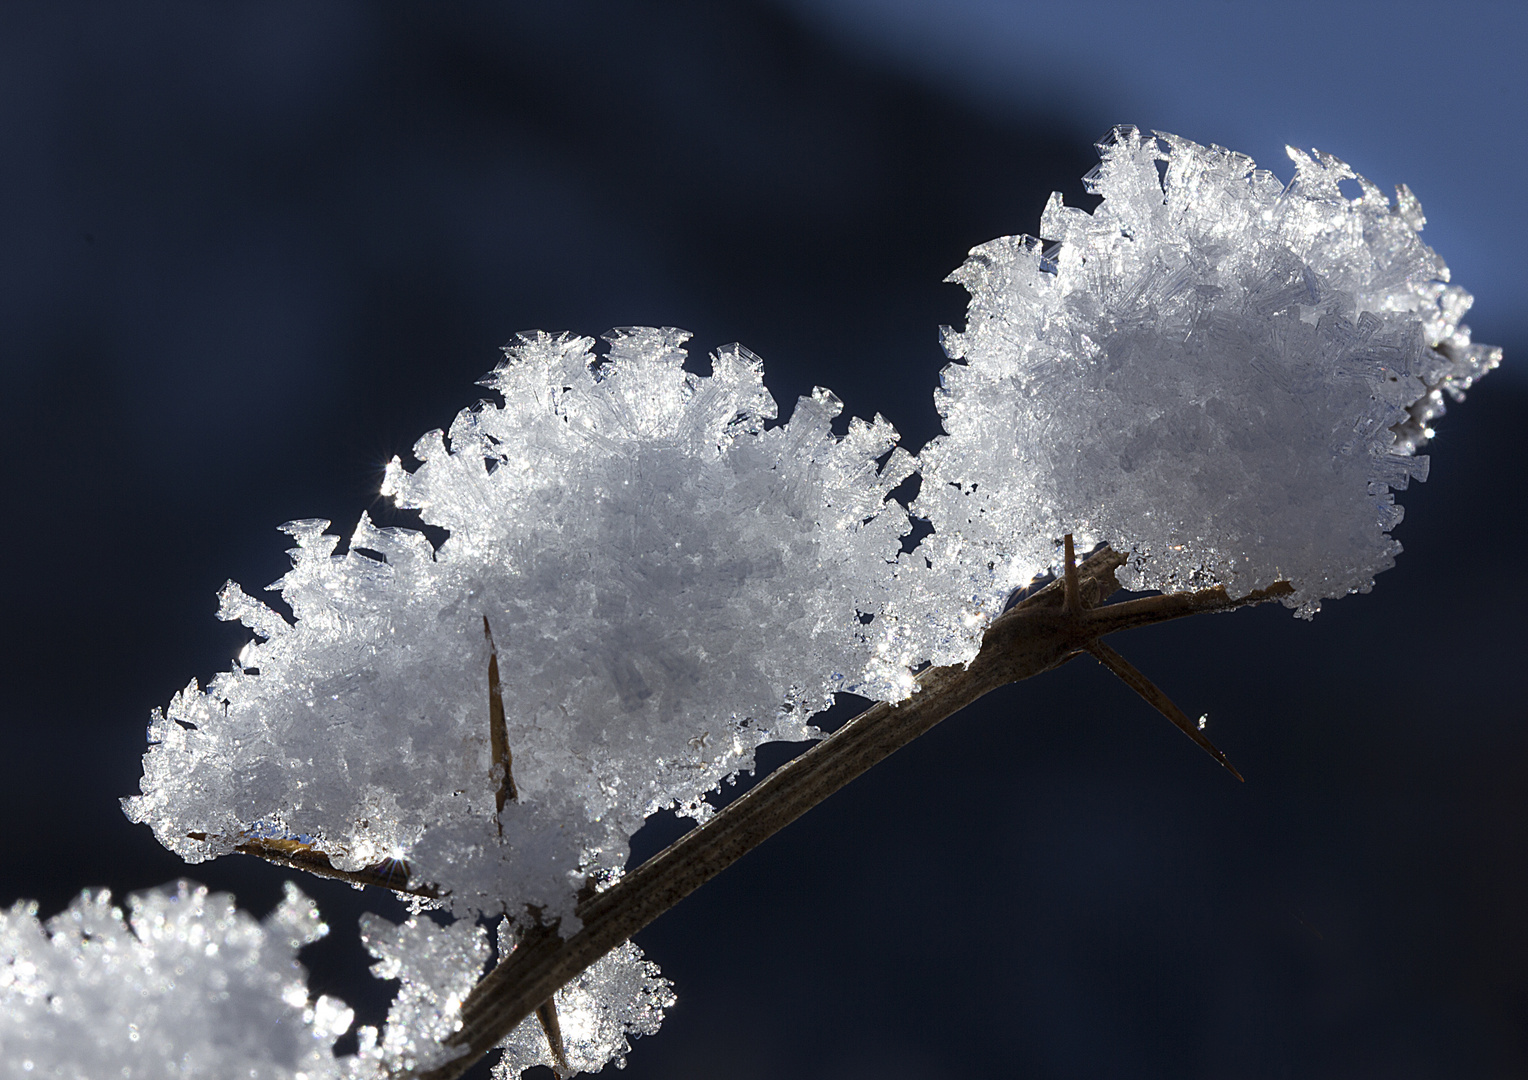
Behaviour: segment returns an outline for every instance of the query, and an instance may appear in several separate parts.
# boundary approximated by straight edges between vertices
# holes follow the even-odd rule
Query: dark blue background
[[[935,432],[936,326],[962,321],[965,294],[941,280],[976,242],[1033,228],[1052,188],[1079,202],[1096,135],[1125,121],[1243,148],[1287,176],[1276,149],[1285,139],[1334,151],[1381,184],[1410,181],[1433,216],[1427,235],[1481,299],[1477,335],[1523,354],[1523,212],[1510,202],[1525,152],[1512,140],[1524,31],[1510,8],[1476,7],[1453,23],[1419,5],[1251,8],[1172,4],[1156,23],[1118,4],[1081,9],[853,2],[768,4],[8,4],[0,10],[0,398],[11,554],[3,585],[4,830],[0,901],[36,896],[50,913],[88,884],[126,892],[188,873],[263,912],[279,895],[281,871],[237,857],[188,869],[120,815],[116,799],[136,790],[146,717],[188,679],[223,669],[244,632],[213,620],[215,590],[231,576],[255,591],[285,570],[280,521],[323,515],[345,531],[374,502],[382,465],[478,396],[474,383],[514,331],[665,323],[692,329],[699,350],[739,340],[761,354],[782,405],[822,382],[862,416],[884,411],[915,448]],[[1524,510],[1514,482],[1528,379],[1497,374],[1440,423],[1431,481],[1405,494],[1404,556],[1371,595],[1330,604],[1311,626],[1267,609],[1146,631],[1118,646],[1211,729],[1250,781],[1240,786],[1089,660],[992,696],[854,784],[639,936],[681,995],[663,1033],[638,1045],[628,1075],[638,1077],[1491,1077],[1528,1075],[1528,730],[1521,686]],[[388,989],[367,978],[353,923],[363,906],[398,914],[391,900],[305,878],[336,930],[306,954],[316,984],[379,1020]]]

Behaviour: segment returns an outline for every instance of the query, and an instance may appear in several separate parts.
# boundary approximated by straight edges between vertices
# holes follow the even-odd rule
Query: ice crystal
[[[223,590],[221,618],[241,620],[256,633],[233,671],[183,691],[151,724],[140,796],[124,801],[128,813],[190,862],[216,856],[256,837],[308,843],[343,870],[409,874],[446,890],[458,911],[538,912],[570,929],[577,891],[588,875],[622,867],[630,835],[659,807],[705,816],[704,794],[748,766],[762,742],[812,738],[809,718],[841,690],[892,698],[908,692],[906,673],[871,646],[907,517],[884,497],[911,469],[889,423],[853,421],[840,439],[830,429],[840,403],[820,388],[778,426],[758,359],[737,346],[714,353],[709,377],[684,371],[683,331],[635,328],[612,334],[608,356],[596,356],[590,338],[524,334],[488,381],[504,404],[480,403],[416,444],[417,470],[390,464],[382,491],[451,534],[437,552],[421,533],[359,521],[344,555],[322,521],[291,522],[294,567],[277,585],[296,619],[290,622],[231,583]],[[504,707],[503,755],[490,729],[489,665],[494,645]]]
[[[35,902],[18,902],[0,916],[0,1077],[135,1078],[240,1076],[258,1080],[311,1080],[340,1076],[332,1045],[350,1027],[352,1012],[330,997],[309,998],[304,970],[295,959],[298,948],[328,933],[313,904],[289,883],[284,900],[262,923],[235,908],[232,897],[182,882],[128,897],[127,917],[106,890],[83,893],[62,913],[40,924]]]
[[[566,1063],[575,1072],[594,1073],[612,1061],[623,1068],[632,1036],[655,1034],[664,1018],[664,1011],[676,1002],[670,982],[660,977],[658,966],[643,959],[642,950],[630,941],[602,957],[554,995]],[[524,1071],[540,1064],[555,1069],[558,1065],[551,1051],[548,1034],[535,1016],[526,1019],[499,1044],[504,1053],[494,1068],[494,1080],[517,1080]],[[506,920],[499,927],[499,951],[504,956],[513,949],[514,929]]]
[[[472,920],[462,919],[442,927],[426,916],[414,916],[399,926],[368,912],[361,917],[361,941],[378,961],[370,970],[379,979],[400,981],[382,1034],[368,1026],[358,1030],[358,1060],[374,1067],[379,1075],[410,1069],[428,1069],[449,1061],[464,1049],[443,1047],[441,1042],[460,1028],[460,1005],[481,975],[489,952],[486,932]]]
[[[1235,595],[1287,579],[1296,589],[1289,603],[1309,615],[1323,599],[1366,590],[1400,549],[1389,533],[1402,516],[1390,492],[1427,475],[1427,458],[1413,455],[1443,403],[1497,363],[1499,350],[1473,344],[1461,319],[1472,298],[1449,281],[1446,265],[1417,235],[1424,222],[1417,199],[1403,186],[1394,202],[1335,157],[1289,150],[1297,171],[1287,187],[1241,154],[1124,127],[1100,145],[1102,162],[1085,180],[1104,200],[1091,215],[1052,196],[1036,237],[1005,237],[979,246],[952,277],[972,293],[966,330],[944,336],[951,359],[936,397],[946,432],[921,453],[922,489],[914,508],[936,528],[907,575],[919,596],[905,610],[933,618],[934,633],[919,645],[941,663],[972,655],[982,627],[1011,591],[1057,563],[1056,540],[1067,532],[1133,553],[1120,581],[1132,588],[1169,590],[1222,584]]]

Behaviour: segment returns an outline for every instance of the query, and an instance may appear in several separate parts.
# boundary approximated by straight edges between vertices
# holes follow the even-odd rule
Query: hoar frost
[[[422,1070],[442,1065],[461,1052],[441,1044],[460,1027],[460,1006],[477,981],[491,952],[485,929],[467,918],[444,926],[418,915],[397,926],[369,912],[361,920],[362,942],[378,961],[370,970],[379,979],[400,981],[383,1030],[361,1027],[353,1070],[358,1077],[385,1076],[404,1069]],[[656,1033],[675,999],[671,985],[635,944],[628,941],[595,962],[554,994],[563,1054],[573,1073],[595,1073],[613,1060],[622,1068],[632,1037]],[[494,1068],[495,1080],[516,1080],[524,1071],[540,1064],[558,1070],[547,1032],[535,1015],[525,1019],[497,1047],[503,1052]],[[498,959],[506,958],[516,945],[515,925],[504,918],[497,933]]]
[[[554,997],[567,1064],[575,1072],[594,1073],[611,1061],[623,1068],[632,1036],[654,1034],[676,999],[670,983],[660,977],[657,965],[643,959],[642,951],[633,942],[626,942],[591,965],[557,992]],[[526,1018],[499,1044],[504,1052],[494,1068],[494,1080],[517,1080],[523,1072],[539,1064],[556,1070],[548,1036],[535,1016]],[[514,949],[514,927],[506,920],[500,923],[498,938],[499,954],[505,956]]]
[[[577,892],[591,872],[618,873],[643,818],[665,805],[704,817],[706,792],[745,767],[762,742],[813,738],[809,717],[840,691],[899,698],[911,687],[905,669],[876,653],[867,621],[882,609],[907,516],[885,495],[911,471],[889,423],[853,421],[842,439],[829,428],[841,406],[824,390],[800,401],[787,424],[765,426],[776,415],[756,358],[737,346],[714,353],[709,377],[683,371],[683,331],[636,329],[614,333],[602,358],[589,338],[526,334],[488,381],[504,404],[481,404],[417,443],[418,469],[389,465],[383,492],[451,534],[437,552],[420,532],[377,528],[363,515],[343,556],[322,522],[292,522],[294,568],[277,584],[296,619],[289,622],[230,583],[220,615],[243,620],[260,638],[202,692],[192,683],[151,726],[140,796],[125,801],[127,812],[190,862],[222,854],[254,836],[302,840],[350,871],[405,859],[416,879],[438,884],[458,911],[528,912],[572,929]],[[490,739],[486,622],[497,648],[514,797],[499,811]]]
[[[38,921],[36,902],[20,901],[0,914],[0,1078],[95,1078],[244,1077],[253,1080],[382,1080],[403,1070],[439,1066],[461,1052],[441,1045],[460,1025],[460,1008],[491,954],[485,930],[470,919],[443,925],[418,915],[397,926],[369,912],[361,917],[362,942],[377,960],[372,975],[399,983],[384,1028],[360,1027],[355,1054],[336,1058],[333,1046],[352,1024],[354,1012],[336,997],[311,998],[297,951],[328,933],[315,905],[289,882],[282,902],[262,921],[237,908],[232,897],[185,881],[129,896],[126,914],[107,890],[87,891],[53,919]],[[556,994],[567,1061],[575,1071],[596,1072],[612,1060],[623,1061],[631,1036],[655,1033],[674,998],[670,985],[629,941],[598,961]],[[495,1076],[510,1080],[535,1064],[553,1064],[547,1035],[533,1016],[506,1038]],[[513,948],[507,919],[499,933],[501,955]]]
[[[380,1075],[401,1070],[434,1068],[462,1053],[443,1046],[442,1041],[459,1029],[461,1004],[480,977],[490,953],[485,931],[471,919],[461,919],[444,926],[418,914],[398,926],[372,913],[364,913],[360,921],[361,942],[377,960],[370,972],[381,980],[399,980],[399,988],[390,1007],[387,1022],[380,1035],[375,1028],[363,1027],[358,1033],[358,1059],[371,1063]]]
[[[184,882],[130,896],[126,916],[106,890],[82,893],[65,911],[41,924],[35,902],[19,901],[0,916],[0,1077],[137,1078],[241,1076],[257,1080],[314,1080],[372,1075],[349,1069],[358,1062],[333,1057],[334,1042],[350,1027],[352,1011],[332,997],[310,999],[296,950],[328,933],[313,904],[289,883],[282,903],[262,922],[235,908],[232,897]]]
[[[359,522],[343,555],[324,521],[291,522],[293,568],[278,584],[292,620],[227,584],[219,613],[255,631],[232,671],[184,690],[151,723],[140,796],[124,800],[128,814],[193,863],[257,843],[303,845],[342,872],[435,886],[462,919],[363,923],[379,977],[402,980],[386,1027],[360,1030],[355,1057],[331,1057],[351,1014],[330,998],[310,1003],[293,955],[318,918],[296,891],[264,926],[190,887],[134,897],[131,931],[105,894],[87,895],[44,928],[24,905],[0,917],[1,1069],[54,1062],[43,1075],[181,1074],[360,1078],[436,1062],[490,950],[476,915],[502,912],[501,953],[532,917],[574,930],[579,893],[621,873],[632,832],[662,806],[705,818],[705,794],[745,767],[763,742],[814,738],[810,717],[841,690],[894,701],[913,691],[911,670],[969,660],[1010,593],[1056,563],[1063,533],[1130,553],[1122,584],[1166,591],[1222,585],[1235,595],[1287,580],[1299,613],[1371,584],[1397,553],[1393,492],[1426,475],[1430,421],[1500,359],[1460,322],[1471,300],[1418,235],[1425,219],[1404,186],[1394,202],[1336,158],[1290,151],[1297,173],[1287,186],[1240,154],[1126,127],[1112,133],[1087,184],[1104,199],[1091,215],[1051,197],[1036,238],[1006,237],[978,247],[953,277],[972,293],[966,330],[944,334],[951,360],[936,396],[946,431],[913,461],[882,418],[832,434],[840,403],[820,388],[778,426],[758,359],[736,346],[714,353],[709,377],[684,371],[683,331],[641,328],[614,332],[607,356],[573,335],[524,334],[486,383],[501,394],[416,444],[417,469],[390,464],[382,492],[450,534],[438,550],[419,532]],[[592,966],[555,995],[568,1064],[586,1072],[623,1057],[631,1036],[655,1031],[673,993],[629,942]],[[531,1017],[505,1039],[497,1077],[556,1063],[546,1031]],[[916,468],[923,474],[915,509],[935,531],[899,559],[908,517],[888,494]]]
[[[1499,350],[1473,344],[1460,319],[1471,300],[1417,235],[1424,222],[1417,199],[1403,186],[1395,202],[1335,158],[1290,150],[1297,174],[1287,187],[1241,154],[1124,127],[1100,145],[1102,160],[1086,182],[1104,200],[1091,215],[1052,196],[1040,223],[1042,237],[1005,237],[980,246],[952,277],[972,293],[966,330],[944,333],[950,358],[937,399],[947,433],[920,453],[921,493],[912,510],[931,519],[936,533],[919,548],[933,569],[904,610],[934,620],[932,659],[944,663],[973,656],[982,628],[1012,589],[1058,563],[1056,540],[1068,532],[1133,554],[1120,579],[1128,587],[1169,591],[1223,585],[1236,596],[1287,579],[1296,590],[1287,603],[1310,615],[1323,599],[1367,589],[1400,549],[1388,533],[1402,516],[1390,492],[1427,475],[1427,458],[1413,456],[1449,391],[1456,396],[1499,360]],[[1359,193],[1348,199],[1338,187],[1347,179]]]

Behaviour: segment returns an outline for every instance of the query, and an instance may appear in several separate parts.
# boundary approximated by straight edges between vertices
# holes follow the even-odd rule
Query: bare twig
[[[877,703],[833,734],[763,779],[751,790],[604,891],[586,898],[577,909],[582,928],[564,939],[554,927],[538,927],[472,991],[463,1004],[461,1028],[446,1042],[468,1051],[450,1063],[428,1072],[403,1074],[417,1080],[455,1080],[568,981],[753,848],[899,748],[993,689],[1046,671],[1089,649],[1105,634],[1205,612],[1224,611],[1289,594],[1286,583],[1237,600],[1221,589],[1143,598],[1101,608],[1093,606],[1119,589],[1113,572],[1126,560],[1104,548],[1076,567],[1069,545],[1066,577],[1029,596],[994,621],[985,634],[981,650],[971,664],[925,670],[912,697],[898,704]]]

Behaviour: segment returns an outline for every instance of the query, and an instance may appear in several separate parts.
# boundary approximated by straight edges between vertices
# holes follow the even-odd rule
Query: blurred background
[[[474,385],[516,330],[686,326],[699,353],[736,340],[759,353],[782,408],[820,382],[858,415],[886,414],[914,449],[936,433],[937,326],[963,321],[964,292],[942,280],[977,242],[1033,229],[1052,189],[1079,204],[1096,137],[1122,121],[1244,150],[1287,179],[1284,143],[1332,151],[1385,188],[1408,182],[1429,213],[1426,235],[1476,297],[1475,339],[1505,345],[1509,363],[1439,423],[1430,481],[1403,494],[1405,553],[1372,594],[1333,602],[1308,626],[1275,607],[1154,629],[1116,644],[1210,730],[1249,781],[1241,786],[1090,660],[991,696],[837,795],[638,936],[680,995],[661,1034],[636,1045],[629,1077],[1503,1077],[1528,1075],[1528,713],[1522,689],[1524,583],[1513,552],[1526,516],[1513,486],[1528,379],[1511,365],[1528,353],[1521,105],[1528,95],[1525,9],[1504,3],[1046,5],[976,0],[756,0],[750,3],[53,3],[0,5],[0,408],[13,566],[4,579],[0,904],[31,896],[51,915],[87,885],[125,893],[187,875],[268,911],[286,873],[241,857],[187,868],[121,815],[117,798],[136,791],[147,716],[184,684],[224,669],[246,635],[212,616],[226,578],[256,590],[285,572],[283,520],[325,516],[345,535],[362,509],[390,521],[376,494],[383,464],[482,394]],[[391,899],[305,878],[335,932],[305,953],[315,991],[337,993],[377,1023],[392,990],[367,976],[354,922],[365,908],[402,916]],[[649,853],[679,831],[660,820],[638,839]]]

